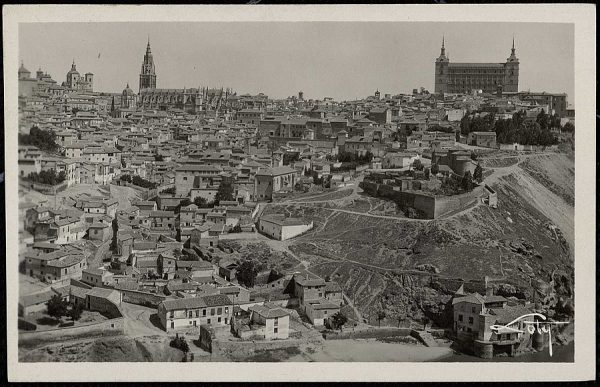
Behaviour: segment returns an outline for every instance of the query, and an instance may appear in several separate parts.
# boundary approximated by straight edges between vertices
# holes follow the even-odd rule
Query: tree
[[[206,199],[202,197],[199,196],[194,199],[194,204],[199,208],[210,208],[213,206],[209,203],[208,203]]]
[[[234,226],[230,231],[230,233],[241,233],[242,231],[241,226],[238,224]]]
[[[473,179],[479,183],[481,183],[483,179],[483,170],[479,163],[478,163],[474,171],[473,178]]]
[[[403,322],[406,318],[406,311],[407,310],[403,309],[397,314],[398,327],[400,327],[402,320]]]
[[[217,205],[222,201],[231,201],[235,200],[234,195],[234,191],[232,183],[228,181],[223,181],[219,186],[218,190],[215,197],[215,202]]]
[[[27,179],[33,182],[50,185],[55,185],[62,182],[67,178],[63,170],[58,175],[54,169],[48,170],[43,170],[38,173],[32,171],[27,177]]]
[[[259,271],[259,268],[255,261],[249,260],[244,260],[238,267],[236,273],[236,277],[240,283],[244,285],[249,288],[254,286],[257,275]]]
[[[118,221],[116,217],[115,217],[112,222],[112,227],[113,233],[112,240],[110,248],[115,254],[118,248],[118,229],[119,229],[118,225]]]
[[[472,176],[470,171],[466,171],[463,176],[461,180],[461,188],[466,191],[471,191],[472,189],[473,184],[472,180]]]
[[[420,159],[416,159],[412,164],[413,169],[420,171],[424,169],[424,166]]]
[[[43,150],[51,152],[55,152],[59,147],[56,141],[56,133],[52,130],[44,130],[40,129],[36,126],[32,126],[30,130],[29,134],[19,134],[18,138],[19,144],[24,145],[31,145],[35,146],[41,150]]]
[[[378,321],[378,325],[381,326],[381,322],[386,316],[385,312],[381,309],[380,308],[377,312],[376,316]]]
[[[337,329],[342,330],[343,325],[347,322],[348,319],[345,315],[338,311],[338,312],[333,315],[332,318],[332,325],[334,329]]]
[[[62,299],[60,295],[57,294],[52,296],[52,298],[46,303],[48,315],[58,320],[63,316],[67,315],[67,307],[68,303]]]
[[[164,190],[161,191],[162,194],[169,194],[174,195],[176,192],[176,188],[175,186],[164,189]]]
[[[575,128],[574,124],[570,121],[566,123],[565,124],[562,129],[563,131],[571,133],[574,132]]]
[[[187,355],[190,349],[185,337],[181,336],[180,337],[177,333],[175,338],[171,340],[170,345],[172,347],[179,349]]]
[[[67,313],[68,316],[74,321],[80,320],[83,309],[83,306],[80,304],[75,304]]]
[[[186,207],[193,203],[191,201],[189,198],[185,198],[180,201],[180,203],[176,206],[175,211],[177,213],[179,213],[182,207]]]
[[[539,124],[541,129],[544,130],[548,129],[549,123],[549,117],[545,112],[543,108],[539,114],[538,114],[536,118],[536,122]]]
[[[430,168],[426,168],[424,169],[425,179],[428,180],[429,180],[430,174]]]
[[[476,152],[472,151],[470,155],[471,160],[475,160],[473,161],[477,160],[478,156]]]
[[[435,164],[432,164],[431,169],[431,173],[435,175],[437,175],[439,172],[439,167],[437,163],[433,163]]]

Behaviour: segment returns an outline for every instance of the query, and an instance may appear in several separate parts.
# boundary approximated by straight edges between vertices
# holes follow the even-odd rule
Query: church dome
[[[130,88],[128,82],[127,85],[125,89],[124,89],[122,94],[125,96],[133,96],[134,94],[133,90],[131,89]]]
[[[21,62],[21,66],[19,68],[18,72],[19,74],[23,74],[27,73],[30,74],[30,71],[25,68],[23,62]]]
[[[76,66],[74,61],[73,61],[71,69],[67,74],[67,76],[71,74],[75,74],[80,75],[78,71],[76,70]]]

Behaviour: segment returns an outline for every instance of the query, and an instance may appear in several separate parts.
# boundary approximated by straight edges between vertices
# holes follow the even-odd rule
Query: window
[[[473,317],[469,317],[469,324],[473,324],[474,320]]]
[[[170,318],[174,318],[174,311],[171,311],[170,314]]]
[[[274,328],[273,332],[276,333],[278,333],[278,327],[274,327]]]
[[[274,325],[277,326],[278,324],[278,318],[277,316],[274,320]]]
[[[196,310],[195,313],[196,317],[199,317],[199,310]]]
[[[191,318],[193,317],[193,312],[191,311],[190,310],[188,315],[190,319]]]
[[[217,313],[218,315],[222,314],[222,308],[220,307],[218,308],[217,309]]]
[[[458,317],[458,321],[462,322],[463,320],[463,315],[459,314]]]
[[[215,308],[211,308],[211,316],[214,316],[215,314]]]
[[[209,319],[211,318],[207,319],[207,324],[211,324],[211,319]]]
[[[219,316],[217,322],[219,322],[220,324],[221,320],[221,316],[220,318]]]
[[[226,307],[224,309],[225,314],[228,314],[228,309],[230,308]]]
[[[474,307],[471,308],[472,313],[476,313],[476,308]]]

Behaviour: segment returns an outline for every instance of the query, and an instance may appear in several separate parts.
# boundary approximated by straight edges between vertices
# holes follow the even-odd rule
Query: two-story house
[[[229,324],[232,314],[233,306],[230,300],[226,295],[218,294],[213,295],[167,300],[161,302],[158,307],[158,316],[165,331],[169,332],[178,329],[196,327],[202,325],[225,326]]]

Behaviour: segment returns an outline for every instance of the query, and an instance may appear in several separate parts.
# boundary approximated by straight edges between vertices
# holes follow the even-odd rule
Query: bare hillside
[[[328,276],[340,283],[365,320],[375,323],[376,310],[385,310],[386,318],[381,324],[399,325],[403,319],[418,321],[424,314],[441,324],[447,323],[448,309],[445,304],[461,282],[468,281],[474,290],[480,291],[484,276],[488,276],[495,282],[498,292],[508,296],[535,299],[550,308],[563,310],[572,294],[572,262],[571,253],[574,237],[573,208],[573,185],[574,171],[572,158],[562,154],[517,155],[512,154],[493,159],[492,154],[484,161],[489,169],[487,182],[498,191],[499,208],[493,209],[481,204],[450,217],[432,221],[401,219],[353,210],[346,201],[342,203],[329,202],[325,205],[285,202],[270,206],[264,212],[281,212],[295,216],[306,216],[314,219],[315,227],[311,232],[290,242],[288,249],[313,272],[323,277]]]

